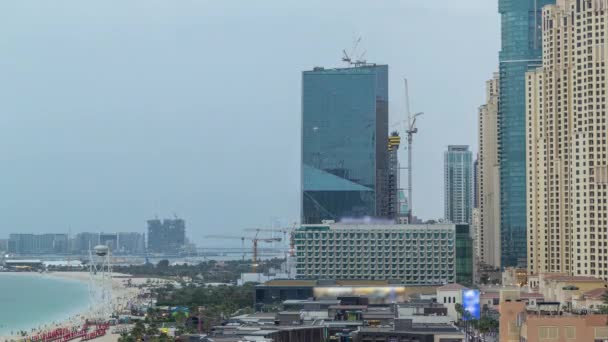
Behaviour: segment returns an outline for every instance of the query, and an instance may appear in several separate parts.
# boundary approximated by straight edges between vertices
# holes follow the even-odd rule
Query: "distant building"
[[[116,252],[123,254],[142,254],[145,249],[145,241],[143,233],[131,232],[120,232],[122,233],[117,233],[118,237],[117,242],[117,248]]]
[[[148,226],[148,243],[147,248],[149,252],[156,253],[178,253],[183,250],[186,244],[185,229],[185,221],[182,219],[176,218],[174,219],[165,219],[162,221],[158,219],[154,219],[147,222]]]
[[[445,219],[449,222],[460,224],[461,223],[472,224],[473,194],[473,172],[472,153],[469,149],[469,146],[461,145],[450,145],[444,155],[444,184],[445,206]]]
[[[319,68],[303,72],[302,79],[302,126],[301,195],[302,215],[301,222],[308,224],[316,224],[326,220],[338,221],[343,218],[380,216],[383,211],[382,205],[387,190],[388,144],[388,65],[364,65],[350,68],[329,69]]]
[[[0,252],[8,252],[8,239],[0,239]]]
[[[468,225],[442,224],[424,225],[370,224],[345,224],[326,223],[317,225],[305,225],[295,231],[297,279],[337,279],[398,280],[407,285],[433,285],[457,282],[468,284],[472,283],[473,253],[473,245]]]
[[[109,247],[113,254],[121,254],[125,255],[142,254],[145,248],[145,241],[143,233],[131,232],[109,233],[103,233],[83,232],[76,234],[72,241],[72,251],[75,253],[84,254],[88,254],[90,249],[98,245],[105,245]]]
[[[74,238],[72,243],[73,247],[73,253],[88,254],[89,250],[94,247],[100,244],[100,238],[99,233],[84,232],[76,234]]]
[[[113,254],[117,249],[118,245],[118,234],[114,233],[103,233],[103,232],[99,234],[99,243],[100,245],[104,245],[110,248],[110,252],[111,250]]]
[[[68,238],[67,234],[10,234],[8,242],[8,252],[10,253],[26,255],[31,254],[65,254],[69,252]]]

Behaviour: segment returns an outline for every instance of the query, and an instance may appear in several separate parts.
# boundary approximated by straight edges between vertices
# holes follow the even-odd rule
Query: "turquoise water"
[[[22,330],[28,330],[55,321],[62,321],[74,315],[85,311],[89,306],[89,293],[87,283],[75,280],[62,279],[40,274],[20,274],[0,273],[0,335],[6,335]]]

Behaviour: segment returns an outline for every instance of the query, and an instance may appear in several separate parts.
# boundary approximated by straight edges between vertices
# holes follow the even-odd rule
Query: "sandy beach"
[[[126,311],[132,303],[137,303],[141,290],[136,286],[145,284],[151,281],[155,281],[165,282],[165,280],[150,278],[134,278],[127,274],[112,273],[112,296],[111,305],[113,312],[122,313]],[[92,319],[99,318],[99,306],[89,306],[89,309],[77,314],[62,322],[49,322],[34,329],[28,335],[35,335],[45,331],[50,331],[59,328],[66,328],[71,329],[77,327],[81,327],[87,319]],[[15,272],[14,275],[21,275],[45,277],[55,277],[65,279],[80,281],[84,283],[88,286],[91,282],[91,277],[89,272],[63,272],[29,273]],[[17,336],[0,336],[0,341],[17,341],[25,338],[19,335]],[[118,340],[119,335],[108,334],[102,338],[96,340],[107,342]],[[128,286],[129,281],[132,286]]]

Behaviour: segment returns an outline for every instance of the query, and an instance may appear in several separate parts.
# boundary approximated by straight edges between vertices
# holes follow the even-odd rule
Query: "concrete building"
[[[541,64],[541,10],[544,5],[554,3],[556,0],[498,0],[498,9],[501,16],[501,50],[499,54],[500,94],[500,102],[498,118],[498,133],[500,165],[500,179],[501,261],[500,266],[505,267],[514,266],[525,267],[527,256],[526,229],[527,224],[526,215],[526,133],[525,73]]]
[[[528,283],[530,287],[542,295],[547,301],[558,302],[563,306],[572,307],[572,300],[587,292],[598,289],[602,289],[606,290],[607,282],[599,278],[584,276],[570,276],[563,274],[542,274],[528,277]]]
[[[481,260],[481,243],[480,239],[481,229],[481,215],[480,208],[473,208],[472,215],[471,236],[473,240],[474,250],[474,260],[476,266]]]
[[[175,254],[183,251],[186,244],[185,227],[185,220],[176,217],[175,219],[165,219],[162,221],[158,219],[155,219],[147,221],[148,229],[148,241],[147,248],[149,252],[156,253]]]
[[[69,247],[67,234],[10,234],[8,242],[8,252],[11,253],[24,255],[33,254],[64,254],[68,253],[68,247]]]
[[[117,234],[117,249],[114,253],[123,254],[140,254],[144,253],[145,247],[145,238],[142,233],[134,232],[121,232]]]
[[[99,233],[83,232],[75,235],[72,242],[72,249],[73,253],[84,254],[84,255],[88,254],[89,250],[94,247],[100,243],[99,237]]]
[[[467,288],[457,283],[453,283],[441,287],[437,289],[437,302],[447,308],[447,313],[455,322],[458,318],[458,314],[456,310],[456,304],[462,305],[462,292]]]
[[[478,241],[479,261],[493,267],[500,267],[500,169],[498,149],[498,127],[499,81],[499,74],[494,74],[493,78],[486,82],[486,103],[479,108],[479,121],[478,142],[479,146],[478,167],[478,188],[480,224]]]
[[[605,0],[582,1],[578,0],[560,0],[557,5],[546,6],[543,10],[543,66],[526,74],[527,114],[526,126],[528,130],[527,138],[528,246],[528,270],[531,275],[551,272],[608,279],[608,209],[605,204],[608,199],[608,166],[606,132],[606,64],[608,54],[603,41],[607,35],[605,11],[607,4]]]
[[[448,222],[472,224],[473,195],[473,170],[472,153],[466,145],[450,145],[444,155],[444,172],[445,218]]]
[[[302,73],[302,122],[301,197],[302,213],[301,222],[307,224],[317,224],[325,220],[339,220],[343,218],[380,216],[383,211],[382,204],[386,196],[388,160],[388,65],[363,65],[350,68],[328,69],[320,67]]]
[[[296,274],[299,279],[341,279],[398,280],[407,285],[461,283],[468,284],[472,283],[473,248],[468,225],[442,224],[422,225],[374,224],[339,224],[329,222],[319,225],[304,225],[295,231],[296,261]]]
[[[526,303],[517,299],[512,300],[504,301],[500,302],[500,324],[499,337],[501,342],[519,342],[523,341],[530,342],[603,341],[608,340],[608,327],[606,327],[607,315],[565,315],[545,314],[526,310]]]

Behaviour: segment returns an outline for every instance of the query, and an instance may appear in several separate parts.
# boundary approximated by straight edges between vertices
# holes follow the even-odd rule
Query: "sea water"
[[[9,273],[0,273],[0,336],[15,334],[22,330],[29,331],[42,325],[54,322],[60,322],[85,311],[89,306],[89,295],[88,284],[82,281],[60,278],[47,275],[34,273],[30,274],[26,273],[13,274]]]

